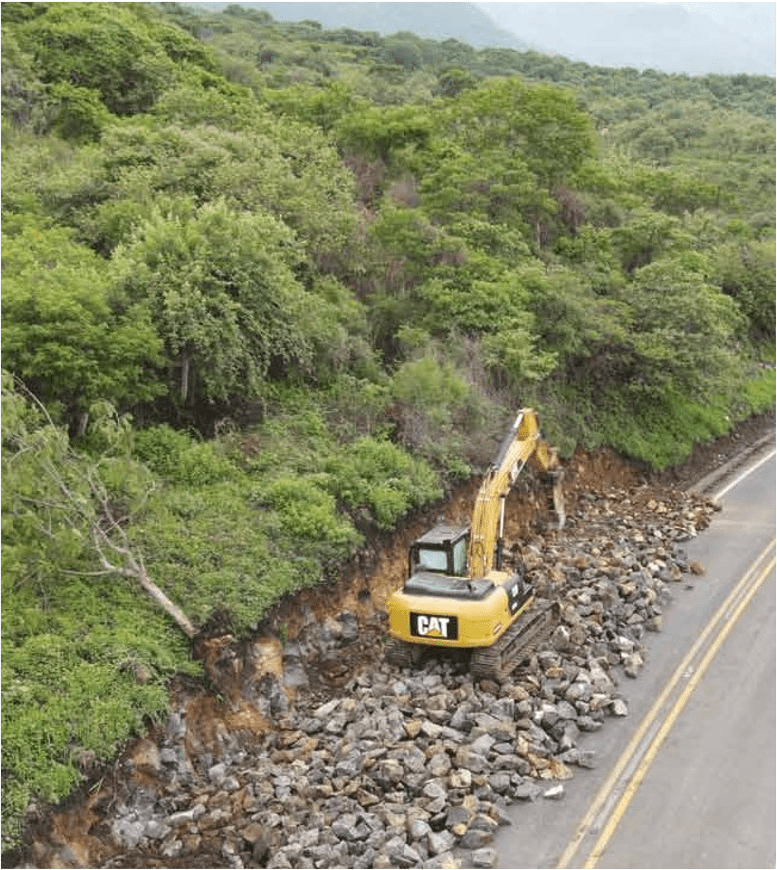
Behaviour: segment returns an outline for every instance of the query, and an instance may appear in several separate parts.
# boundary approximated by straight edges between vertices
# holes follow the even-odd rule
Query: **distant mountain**
[[[484,12],[472,3],[443,2],[246,2],[237,5],[267,10],[276,21],[296,22],[310,20],[320,22],[325,29],[349,28],[360,31],[375,31],[384,37],[402,31],[412,32],[421,37],[438,41],[454,38],[475,48],[498,47],[526,50],[529,45],[513,33],[502,29]],[[229,5],[225,3],[205,3],[199,4],[215,11]]]
[[[709,73],[775,75],[777,4],[770,2],[476,2],[244,2],[237,5],[266,10],[278,22],[318,21],[326,29],[349,28],[360,31],[374,31],[385,37],[401,31],[409,31],[421,37],[441,41],[452,38],[476,48],[501,47],[559,55],[593,65],[608,67],[653,68],[662,72],[701,75]],[[188,4],[217,11],[230,4],[205,2]]]
[[[777,26],[776,5],[771,2],[680,3],[670,2],[478,2],[477,6],[491,17],[499,27],[513,32],[528,43],[544,46],[546,51],[597,66],[650,68],[669,73],[705,74],[710,73],[775,75],[775,30]]]

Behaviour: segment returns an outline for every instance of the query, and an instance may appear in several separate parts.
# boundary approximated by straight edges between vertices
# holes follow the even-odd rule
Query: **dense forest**
[[[2,10],[3,277],[2,550],[3,849],[18,844],[30,802],[59,801],[83,780],[83,758],[108,763],[129,735],[165,712],[170,675],[199,672],[190,638],[215,627],[245,637],[284,593],[332,579],[365,539],[444,495],[454,483],[482,471],[515,408],[533,405],[561,455],[605,445],[658,469],[682,462],[695,445],[774,405],[775,275],[775,79],[742,75],[696,77],[593,67],[532,53],[344,29],[329,32],[313,21],[281,25],[264,12],[231,6],[215,14],[174,4],[4,3]]]

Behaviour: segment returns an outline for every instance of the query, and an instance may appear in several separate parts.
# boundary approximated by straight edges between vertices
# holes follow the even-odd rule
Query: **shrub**
[[[423,461],[412,457],[400,447],[388,441],[362,436],[325,464],[330,476],[331,486],[338,500],[361,519],[373,523],[382,529],[391,529],[409,511],[441,497],[443,493],[436,476],[430,467]]]
[[[140,431],[135,436],[134,449],[135,455],[147,464],[151,470],[170,483],[199,487],[234,477],[237,471],[230,461],[219,452],[218,442],[198,442],[185,432],[173,430],[170,426],[163,424]]]

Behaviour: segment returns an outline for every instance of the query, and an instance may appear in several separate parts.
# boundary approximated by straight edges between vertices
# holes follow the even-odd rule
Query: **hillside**
[[[118,753],[129,735],[166,716],[172,676],[203,677],[198,643],[217,632],[248,640],[265,615],[291,592],[336,583],[345,565],[484,470],[516,408],[532,405],[562,457],[606,447],[646,469],[670,471],[702,444],[774,405],[774,78],[755,76],[686,76],[602,68],[511,49],[274,20],[267,12],[232,5],[217,13],[170,4],[5,3],[2,10],[3,260],[3,847],[19,844],[30,806],[60,800]]]
[[[540,44],[549,53],[603,67],[632,67],[640,70],[651,68],[666,73],[775,75],[775,4],[746,2],[728,3],[623,3],[591,2],[559,3],[549,2],[531,3],[482,2],[476,5],[502,27],[530,43]]]
[[[247,2],[238,5],[257,10],[266,10],[275,21],[286,22],[318,21],[324,29],[333,30],[344,28],[365,32],[376,32],[384,37],[400,32],[410,32],[422,38],[440,41],[455,39],[477,48],[489,46],[525,50],[529,45],[514,34],[502,29],[474,3],[413,2],[349,2],[345,3],[263,2]],[[202,5],[215,11],[222,11],[228,3],[207,3]]]

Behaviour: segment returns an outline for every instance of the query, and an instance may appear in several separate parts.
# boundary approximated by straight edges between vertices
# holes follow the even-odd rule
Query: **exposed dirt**
[[[223,635],[203,640],[200,650],[208,677],[207,685],[190,679],[177,679],[171,687],[174,702],[187,699],[187,749],[191,754],[212,743],[217,732],[238,730],[259,735],[272,726],[251,704],[240,703],[244,676],[239,663],[249,661],[270,674],[282,673],[281,638],[296,639],[310,622],[320,622],[350,609],[357,617],[363,629],[345,657],[341,649],[336,660],[322,658],[316,665],[305,662],[312,683],[304,692],[312,699],[326,698],[372,662],[381,649],[382,628],[370,617],[383,612],[387,596],[404,581],[409,543],[439,520],[467,524],[479,482],[475,479],[453,492],[448,500],[407,520],[393,535],[375,535],[336,581],[287,597],[266,616],[258,637],[240,644],[237,656],[233,639]],[[135,770],[143,770],[143,755],[154,743],[154,730],[130,743],[116,766],[94,773],[82,789],[54,810],[39,808],[29,814],[29,843],[36,843],[37,850],[4,855],[3,866],[96,866],[108,852],[101,840],[110,836],[103,819],[116,790],[123,759],[133,758]],[[667,500],[673,489],[686,489],[754,443],[774,432],[774,413],[746,420],[727,436],[696,448],[686,464],[656,475],[606,449],[589,454],[579,449],[565,464],[564,488],[568,515],[574,519],[576,501],[586,492],[638,491],[638,500],[647,506],[655,495]],[[549,516],[541,482],[529,474],[509,498],[507,538],[526,543],[543,530]],[[45,863],[46,855],[69,856],[64,864]],[[221,859],[207,860],[199,866],[224,866]]]

